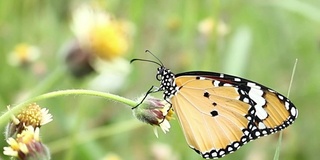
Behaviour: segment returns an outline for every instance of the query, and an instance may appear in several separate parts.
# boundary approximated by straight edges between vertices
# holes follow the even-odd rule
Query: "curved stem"
[[[113,100],[113,101],[123,103],[132,107],[135,107],[138,103],[132,100],[116,95],[108,93],[96,91],[80,89],[71,89],[69,90],[63,90],[51,92],[32,98],[29,99],[19,104],[14,106],[10,111],[6,112],[2,115],[0,117],[0,126],[4,126],[8,121],[11,115],[16,113],[24,107],[31,103],[43,100],[60,96],[77,95],[85,95],[101,97],[106,99]]]

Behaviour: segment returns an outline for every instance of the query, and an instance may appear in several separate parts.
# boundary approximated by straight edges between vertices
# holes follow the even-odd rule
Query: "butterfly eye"
[[[156,77],[157,80],[160,81],[162,77],[164,69],[163,67],[160,67],[156,70],[158,70]]]
[[[156,78],[159,82],[161,79],[161,74],[158,73],[156,76]]]

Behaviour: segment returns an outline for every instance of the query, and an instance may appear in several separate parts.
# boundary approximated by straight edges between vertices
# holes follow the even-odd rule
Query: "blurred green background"
[[[133,58],[153,59],[143,51],[149,48],[169,68],[176,73],[192,70],[205,70],[233,74],[253,80],[270,87],[286,96],[295,60],[299,59],[290,94],[290,98],[299,110],[299,116],[296,122],[285,131],[281,148],[280,159],[293,160],[307,159],[317,160],[320,147],[319,128],[320,114],[320,82],[320,1],[314,0],[299,1],[295,0],[271,1],[250,0],[246,1],[217,0],[213,1],[208,0],[198,1],[141,0],[129,1],[125,0],[87,1],[73,0],[69,1],[59,0],[51,1],[31,0],[27,1],[13,0],[8,1],[2,0],[0,4],[0,81],[0,102],[1,112],[6,112],[6,105],[14,105],[28,98],[48,92],[63,89],[90,88],[92,81],[100,74],[96,72],[80,78],[73,76],[66,68],[67,64],[63,57],[66,44],[77,38],[71,29],[73,9],[82,4],[98,7],[118,19],[129,21],[133,29],[128,50],[120,56],[127,64]],[[41,128],[42,141],[51,149],[52,159],[103,159],[114,160],[118,159],[129,160],[189,160],[202,159],[186,145],[178,120],[171,121],[172,127],[168,134],[159,133],[159,138],[155,137],[151,126],[141,123],[132,116],[130,107],[99,98],[84,96],[65,96],[39,102],[40,106],[47,107],[55,120]],[[108,85],[101,90],[133,99],[138,97],[148,90],[151,85],[160,85],[155,78],[157,65],[140,62],[126,66],[126,76],[120,76],[119,86],[108,91]],[[277,134],[259,139],[244,146],[238,151],[223,158],[228,159],[268,160],[273,158],[277,144]],[[17,66],[10,64],[8,60],[14,49],[20,42],[37,46],[40,52],[39,58],[27,65]],[[123,72],[119,71],[104,75],[109,87],[114,84],[107,79]],[[0,142],[1,148],[8,145],[4,140]],[[5,156],[1,153],[1,159],[10,159]],[[161,97],[161,93],[154,95]]]

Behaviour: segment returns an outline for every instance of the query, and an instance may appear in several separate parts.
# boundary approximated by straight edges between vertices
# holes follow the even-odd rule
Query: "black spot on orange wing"
[[[205,92],[203,96],[207,98],[209,98],[210,95],[209,92]]]
[[[210,112],[211,116],[214,117],[218,115],[218,112],[214,110]]]

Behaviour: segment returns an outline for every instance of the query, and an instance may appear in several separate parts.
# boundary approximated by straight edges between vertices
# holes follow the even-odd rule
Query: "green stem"
[[[68,90],[64,90],[51,92],[32,98],[29,99],[11,108],[10,112],[6,112],[2,115],[0,117],[0,126],[4,126],[8,121],[11,115],[16,113],[24,107],[34,102],[43,100],[60,96],[77,95],[85,95],[101,97],[106,99],[113,100],[113,101],[123,103],[132,107],[136,106],[138,103],[132,100],[116,95],[108,93],[96,91],[80,89],[72,89]]]

